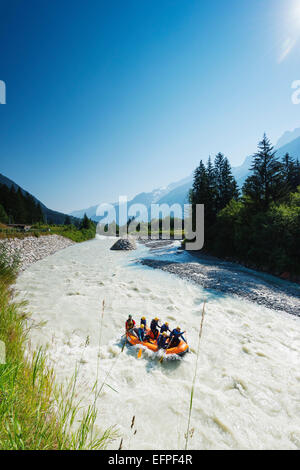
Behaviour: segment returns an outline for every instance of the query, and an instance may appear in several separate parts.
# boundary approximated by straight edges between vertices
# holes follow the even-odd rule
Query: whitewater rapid
[[[93,402],[92,388],[96,378],[100,322],[103,299],[105,305],[99,362],[100,384],[113,366],[97,404],[98,410],[97,426],[102,429],[116,424],[120,436],[110,447],[116,450],[122,437],[124,449],[184,449],[191,386],[195,366],[197,342],[203,299],[207,300],[191,423],[192,435],[189,441],[189,449],[300,449],[300,319],[284,312],[275,311],[232,295],[203,288],[165,272],[152,269],[135,262],[148,254],[147,248],[141,245],[136,252],[118,252],[108,250],[114,241],[106,238],[75,245],[36,263],[19,276],[16,287],[20,297],[28,300],[34,328],[31,333],[31,340],[34,346],[47,345],[50,362],[55,366],[58,380],[63,381],[74,373],[75,367],[79,365],[79,378],[78,397],[82,397],[86,405]],[[192,352],[179,361],[169,361],[161,365],[155,357],[144,352],[141,359],[137,359],[137,349],[126,347],[120,355],[125,320],[130,312],[137,321],[144,314],[149,321],[154,315],[168,321],[173,328],[179,324],[185,331]],[[132,417],[135,416],[135,426],[131,429]]]

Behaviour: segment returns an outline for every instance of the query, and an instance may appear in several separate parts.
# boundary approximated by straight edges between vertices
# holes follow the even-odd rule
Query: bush
[[[259,212],[253,210],[253,206],[247,200],[237,202],[233,200],[218,214],[216,223],[209,231],[209,237],[206,241],[206,248],[218,256],[232,257],[237,260],[264,270],[279,274],[283,272],[288,272],[299,275],[300,271],[300,251],[299,247],[300,231],[300,189],[296,193],[292,193],[286,202],[279,204],[272,203],[268,210]]]

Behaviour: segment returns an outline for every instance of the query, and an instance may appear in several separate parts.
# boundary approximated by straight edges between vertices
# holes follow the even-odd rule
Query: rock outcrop
[[[137,249],[136,248],[136,244],[134,239],[130,238],[122,238],[118,240],[114,243],[114,245],[109,249],[114,250],[123,250],[128,251]]]

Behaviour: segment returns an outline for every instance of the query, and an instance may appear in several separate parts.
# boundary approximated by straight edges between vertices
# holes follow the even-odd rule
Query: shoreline
[[[9,256],[19,255],[20,259],[20,264],[19,273],[23,272],[26,269],[33,264],[59,251],[75,244],[75,242],[65,237],[54,234],[36,237],[26,237],[22,239],[18,238],[8,238],[0,240],[0,244],[4,245],[8,252]]]
[[[227,261],[208,255],[197,252],[193,253],[182,250],[177,250],[178,261],[159,259],[159,250],[169,246],[174,242],[165,240],[160,244],[158,240],[152,242],[150,240],[144,243],[150,250],[154,254],[153,258],[143,258],[138,262],[153,269],[159,269],[201,286],[206,289],[210,289],[225,295],[234,295],[271,309],[284,312],[300,317],[300,288],[298,284],[283,280],[268,273],[260,272],[244,266],[235,262]],[[188,255],[186,259],[180,261],[180,254]]]

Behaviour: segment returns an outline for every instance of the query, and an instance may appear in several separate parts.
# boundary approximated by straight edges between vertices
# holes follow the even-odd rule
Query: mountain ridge
[[[36,203],[40,204],[43,213],[45,217],[48,222],[51,220],[54,224],[64,224],[65,218],[69,215],[50,209],[28,191],[25,190],[19,185],[9,178],[0,173],[0,184],[3,184],[10,188],[13,186],[16,191],[20,188],[22,194],[30,194],[33,198]],[[71,222],[78,222],[78,218],[72,216],[68,216],[71,218]]]
[[[183,207],[184,204],[188,203],[188,193],[193,183],[193,174],[163,187],[154,189],[152,192],[145,192],[139,193],[127,202],[129,207],[135,204],[144,204],[149,211],[151,204],[169,204],[170,206],[174,204],[179,204]],[[232,172],[237,180],[239,186],[241,186],[246,178],[249,168],[250,161],[252,157],[247,157],[242,165],[232,168]],[[103,217],[95,215],[100,204],[84,209],[71,212],[70,215],[78,217],[83,217],[84,213],[86,213],[88,217],[97,222]],[[112,204],[118,213],[119,202],[115,202],[110,204]],[[124,224],[126,221],[122,221]]]
[[[139,193],[128,202],[128,208],[134,204],[144,204],[149,210],[151,205],[155,203],[160,204],[169,204],[170,206],[176,203],[182,206],[186,203],[188,203],[188,194],[189,190],[192,186],[193,180],[193,174],[174,183],[172,183],[162,188],[157,188],[150,192],[146,193],[146,192]],[[298,154],[300,157],[300,128],[291,132],[287,131],[278,141],[275,147],[278,158],[282,158],[288,152],[292,157],[297,158]],[[243,163],[238,166],[232,167],[232,172],[236,180],[239,187],[241,188],[249,173],[252,161],[252,155],[246,157]],[[97,222],[103,218],[96,215],[96,213],[99,204],[89,208],[71,212],[71,216],[82,217],[86,213],[92,219]],[[118,214],[118,202],[112,203]],[[297,137],[290,141],[291,136]],[[281,142],[285,145],[280,146]]]

